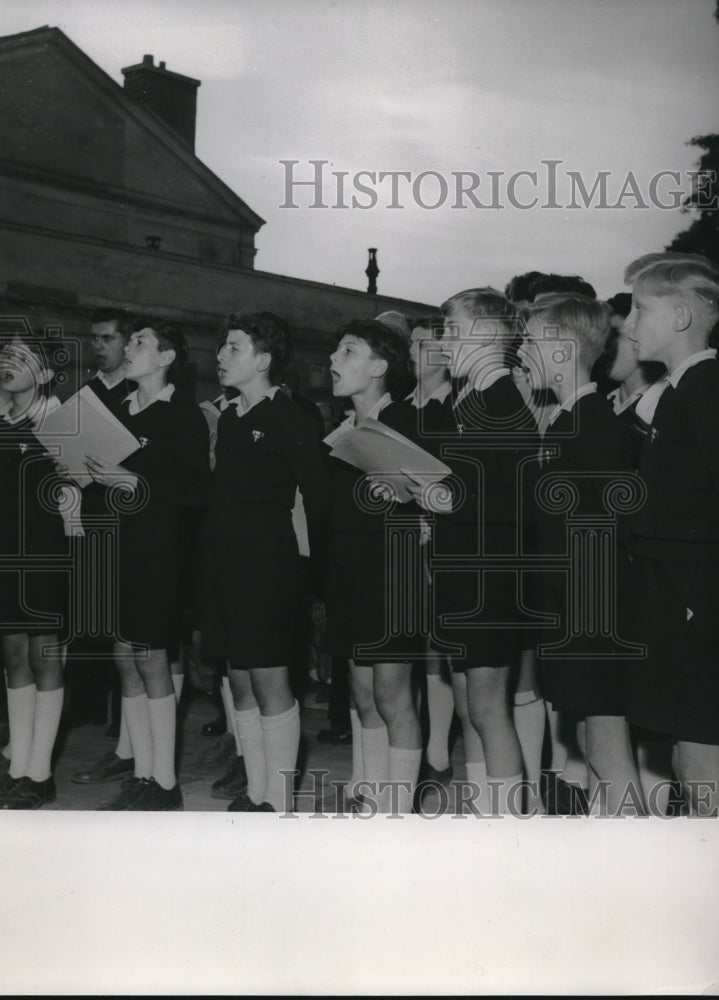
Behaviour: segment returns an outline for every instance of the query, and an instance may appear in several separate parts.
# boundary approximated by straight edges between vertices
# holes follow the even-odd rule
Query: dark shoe
[[[204,736],[217,736],[227,732],[227,721],[224,714],[205,724],[201,728],[201,734]]]
[[[228,763],[232,757],[236,756],[236,746],[234,736],[229,733],[225,733],[214,741],[211,746],[200,753],[197,759],[197,766],[202,769],[208,769],[218,767]]]
[[[22,779],[16,778],[12,778],[10,775],[9,770],[6,770],[0,778],[0,796],[4,795],[18,783]]]
[[[119,758],[114,751],[109,751],[100,758],[88,769],[77,772],[71,777],[72,782],[82,784],[111,782],[126,777],[134,773],[134,758],[124,759]]]
[[[238,757],[223,776],[212,784],[211,797],[218,799],[227,799],[231,800],[236,798],[247,789],[247,775],[243,757]]]
[[[180,785],[176,783],[172,789],[166,790],[153,778],[149,778],[141,793],[128,808],[132,811],[177,811],[185,809]]]
[[[425,762],[421,768],[418,781],[418,788],[424,784],[430,782],[447,787],[450,783],[452,778],[453,772],[451,765],[447,768],[442,770],[438,770]]]
[[[240,812],[276,812],[269,802],[255,803],[245,791],[229,804],[227,811]]]
[[[543,773],[542,777],[546,783],[544,799],[548,815],[584,816],[588,815],[589,808],[586,790],[580,786],[568,783],[558,776],[556,770]]]
[[[10,787],[0,799],[0,809],[31,810],[39,808],[46,804],[55,800],[56,796],[56,789],[52,774],[48,779],[38,782],[33,780],[26,776],[20,779]]]
[[[132,775],[124,779],[119,796],[112,801],[99,807],[99,811],[122,811],[130,809],[134,802],[145,789],[149,779],[134,777],[136,776]]]
[[[330,728],[318,731],[317,736],[317,740],[323,744],[336,745],[344,745],[352,742],[352,733],[351,729],[347,730],[337,730]]]

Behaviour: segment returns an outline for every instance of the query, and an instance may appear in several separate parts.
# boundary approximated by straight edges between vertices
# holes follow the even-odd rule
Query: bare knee
[[[408,712],[414,712],[411,687],[411,672],[409,666],[405,669],[383,669],[379,666],[375,669],[374,684],[374,699],[377,709],[385,724],[389,725]]]

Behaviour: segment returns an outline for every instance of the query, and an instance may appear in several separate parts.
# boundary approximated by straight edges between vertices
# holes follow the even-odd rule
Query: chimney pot
[[[150,54],[143,55],[143,65],[147,65],[152,66],[154,65],[154,55]]]

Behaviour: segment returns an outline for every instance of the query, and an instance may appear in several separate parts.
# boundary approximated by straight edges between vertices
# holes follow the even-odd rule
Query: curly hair
[[[140,317],[134,320],[132,329],[133,333],[146,329],[150,329],[158,340],[158,344],[161,351],[171,350],[175,351],[175,358],[167,370],[166,377],[168,382],[174,382],[179,371],[187,362],[189,358],[189,347],[185,337],[179,326],[167,320],[150,317]]]
[[[367,343],[374,355],[387,362],[387,368],[384,378],[384,389],[395,399],[402,398],[414,381],[413,368],[410,356],[408,340],[398,329],[373,319],[350,321],[339,330],[337,336],[338,343],[344,336],[353,336]]]
[[[283,373],[292,356],[292,342],[289,324],[279,316],[268,311],[256,313],[230,313],[222,327],[222,332],[225,336],[230,330],[241,330],[249,336],[258,352],[270,354],[269,381],[274,385],[279,384]]]

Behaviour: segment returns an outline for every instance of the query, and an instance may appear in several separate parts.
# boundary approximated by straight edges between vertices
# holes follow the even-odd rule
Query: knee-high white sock
[[[9,773],[12,778],[19,778],[24,776],[30,759],[34,730],[34,721],[37,691],[35,683],[33,683],[19,688],[8,687],[7,691],[9,724],[11,740],[12,756]]]
[[[667,815],[670,789],[669,784],[673,779],[670,760],[670,753],[667,747],[661,743],[640,741],[637,747],[637,761],[642,788],[649,807],[649,815]]]
[[[153,744],[147,694],[128,697],[122,696],[122,712],[126,720],[129,737],[131,753],[135,763],[135,776],[141,778],[152,778],[153,762]]]
[[[298,703],[295,701],[290,709],[278,715],[261,717],[266,774],[266,782],[262,801],[269,802],[277,812],[285,812],[288,805],[291,811],[292,803],[287,803],[286,789],[292,790],[292,778],[281,773],[283,771],[293,771],[296,767],[300,736],[300,712]]]
[[[524,775],[520,774],[509,777],[494,778],[488,775],[487,779],[490,793],[489,800],[492,815],[500,815],[513,814],[519,816],[522,812],[522,792],[521,783]]]
[[[468,761],[466,763],[467,780],[477,787],[478,791],[478,796],[475,802],[476,806],[480,813],[488,815],[491,810],[488,793],[486,764],[484,760],[478,761]]]
[[[181,697],[184,684],[184,673],[180,674],[171,673],[171,675],[176,703],[179,703]]]
[[[244,753],[244,759],[248,782],[247,794],[251,800],[257,804],[262,803],[266,782],[266,767],[260,709],[256,707],[246,711],[234,711]]]
[[[362,729],[358,711],[354,708],[349,708],[352,736],[352,770],[347,793],[350,797],[354,797],[357,782],[365,779],[363,754],[362,747]]]
[[[44,781],[51,776],[51,758],[60,722],[65,688],[61,687],[55,690],[45,691],[37,690],[34,721],[32,748],[26,771],[27,776],[34,781]]]
[[[549,725],[551,749],[551,770],[559,772],[563,772],[567,761],[568,749],[566,744],[562,738],[561,733],[561,714],[556,710],[547,702],[545,705],[548,727]]]
[[[236,750],[238,757],[243,755],[241,738],[239,732],[235,711],[234,701],[231,689],[229,678],[223,675],[220,692],[227,722],[230,731],[233,735],[235,740]]]
[[[12,745],[10,740],[7,745],[0,750],[0,754],[9,762],[12,758]]]
[[[447,683],[440,674],[428,674],[426,679],[427,683],[427,703],[429,719],[429,737],[426,754],[429,765],[439,771],[446,770],[449,766],[449,732],[454,711],[454,696],[451,684]]]
[[[153,750],[152,776],[166,791],[174,788],[177,782],[175,770],[176,709],[177,705],[175,695],[171,694],[160,698],[148,698],[147,700]]]
[[[133,753],[124,704],[125,700],[124,696],[121,700],[121,710],[118,743],[115,752],[120,759],[127,760],[133,757]]]
[[[389,779],[391,783],[399,782],[407,784],[410,788],[398,787],[396,792],[397,810],[399,814],[411,814],[414,794],[418,778],[422,754],[422,749],[406,749],[389,746]]]
[[[358,792],[363,795],[379,797],[378,786],[380,782],[389,780],[389,740],[387,728],[383,725],[372,729],[361,728],[361,740],[364,768],[365,787],[360,786]]]
[[[513,717],[522,753],[526,778],[537,790],[536,795],[530,793],[528,788],[528,808],[539,808],[541,804],[540,788],[541,768],[541,761],[545,727],[545,709],[544,700],[532,691],[524,691],[515,693],[514,700]]]

